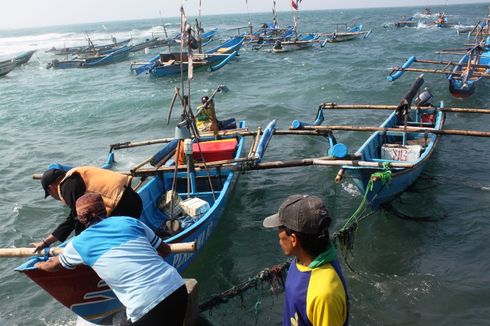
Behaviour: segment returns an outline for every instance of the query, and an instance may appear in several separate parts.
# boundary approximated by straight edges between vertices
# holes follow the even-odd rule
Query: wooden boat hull
[[[193,67],[195,69],[210,66],[219,62],[226,60],[227,56],[233,54],[234,52],[238,53],[243,43],[244,39],[243,37],[237,37],[226,42],[208,51],[201,57],[195,56]],[[180,62],[183,62],[182,67],[183,72],[188,70],[187,58],[187,54],[174,53],[168,54],[161,55],[163,62],[172,62],[169,64],[154,65],[148,72],[154,77],[163,77],[180,74],[181,70],[181,66]],[[168,60],[166,60],[166,56],[170,56]]]
[[[459,75],[451,74],[447,77],[449,81],[449,91],[454,97],[459,98],[465,98],[470,96],[476,91],[476,86],[484,77],[477,77],[469,75],[464,77]],[[459,61],[459,65],[454,67],[453,72],[460,73],[464,73],[470,57],[467,53]],[[485,51],[480,54],[477,63],[483,65],[490,65],[490,51]],[[490,73],[490,69],[480,68],[474,68],[475,71],[488,74]]]
[[[62,269],[54,273],[43,272],[34,268],[34,264],[44,258],[31,257],[27,262],[20,266],[16,270],[25,274],[36,283],[61,303],[86,320],[99,325],[111,324],[112,317],[124,308],[112,291],[97,275],[91,268],[82,265],[73,270]],[[238,173],[228,169],[219,170],[210,171],[216,196],[214,201],[211,190],[205,187],[206,182],[196,183],[199,191],[190,195],[194,197],[198,197],[210,203],[210,208],[202,217],[186,228],[173,236],[166,238],[164,242],[173,243],[196,241],[196,251],[191,253],[172,254],[164,259],[171,264],[181,272],[185,270],[202,249],[212,233],[222,215],[237,180]],[[166,217],[158,207],[159,200],[171,186],[173,178],[173,173],[168,173],[153,177],[139,192],[143,202],[143,212],[140,220],[154,230],[160,230],[165,221]],[[185,172],[178,172],[177,177],[177,191],[183,198],[186,194],[187,176]],[[233,157],[239,158],[243,148],[244,138],[238,135],[236,151]],[[205,171],[200,171],[197,175],[197,179],[207,180],[207,175]],[[245,127],[244,121],[240,127]]]
[[[373,190],[369,192],[367,198],[369,206],[374,209],[378,208],[382,204],[391,201],[414,183],[423,171],[431,156],[438,142],[439,136],[435,134],[431,134],[427,136],[427,145],[417,160],[413,161],[414,165],[412,168],[392,169],[392,176],[390,181],[385,184],[380,180],[376,180],[373,186]],[[389,143],[398,143],[401,139],[402,130],[396,134],[385,136],[383,132],[378,131],[372,134],[367,140],[359,149],[356,154],[361,156],[364,161],[384,162],[382,161],[392,162],[394,161],[380,159],[380,149],[382,144]],[[373,168],[349,166],[344,166],[345,171],[352,176],[353,182],[362,194],[365,194],[370,178],[373,173],[382,171],[382,168]],[[437,110],[435,116],[434,129],[441,130],[445,121],[445,114]],[[408,143],[424,140],[425,135],[420,133],[407,133]],[[396,116],[393,112],[380,127],[391,127],[396,125]]]
[[[16,60],[10,60],[6,61],[0,62],[0,77],[3,76],[7,75],[10,72],[17,66],[17,63],[14,61]]]
[[[29,61],[36,50],[32,50],[23,53],[15,57],[14,60],[16,61],[17,65],[18,66],[26,63]]]
[[[369,33],[370,32],[341,32],[339,33],[335,33],[327,34],[327,42],[331,43],[335,43],[348,41],[356,39],[362,36],[364,36],[363,37]]]
[[[131,47],[124,47],[105,55],[100,56],[96,56],[63,61],[54,60],[48,64],[47,68],[61,69],[82,68],[90,68],[113,63],[125,60],[129,55]]]
[[[456,98],[466,98],[470,96],[475,92],[477,84],[484,78],[482,77],[477,77],[469,75],[465,77],[457,75],[451,74],[448,76],[449,84],[449,90],[452,95]],[[470,61],[470,56],[466,53],[460,60],[459,65],[454,68],[453,72],[461,73],[465,71],[469,59]],[[485,51],[479,56],[478,64],[485,65],[490,65],[490,51]],[[490,69],[480,68],[473,68],[478,72],[489,74],[490,73]]]
[[[281,53],[288,52],[305,49],[310,48],[317,42],[318,36],[311,34],[309,34],[302,37],[295,41],[277,41],[275,45],[272,47],[271,52],[276,53]]]

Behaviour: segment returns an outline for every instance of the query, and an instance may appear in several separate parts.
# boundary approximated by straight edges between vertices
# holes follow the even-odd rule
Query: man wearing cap
[[[264,219],[263,224],[265,228],[278,228],[280,246],[286,256],[294,256],[289,269],[285,287],[285,305],[283,317],[283,325],[308,325],[339,326],[348,324],[349,306],[347,288],[339,263],[336,258],[335,248],[329,239],[328,227],[331,221],[328,211],[320,198],[308,195],[292,195],[287,198],[280,207],[277,213]]]
[[[74,229],[76,235],[85,229],[84,225],[77,221],[75,204],[77,199],[86,193],[99,193],[102,195],[108,216],[129,216],[137,218],[141,215],[142,209],[142,202],[140,196],[130,187],[131,179],[129,176],[108,170],[89,166],[83,166],[70,169],[67,171],[63,170],[63,166],[58,165],[45,171],[42,177],[41,181],[45,194],[45,198],[50,195],[54,198],[61,201],[70,208],[70,213],[66,220],[62,223],[46,238],[41,242],[33,243],[36,252],[39,251],[57,241],[64,241]]]
[[[77,220],[86,226],[85,230],[68,242],[60,255],[43,262],[36,263],[35,267],[43,271],[52,272],[56,271],[63,267],[71,270],[82,264],[90,266],[108,285],[113,291],[119,300],[126,308],[127,315],[134,326],[158,326],[163,324],[173,326],[182,326],[187,306],[187,292],[184,281],[175,268],[160,257],[170,254],[170,247],[165,243],[148,227],[143,223],[136,219],[124,216],[119,216],[115,218],[106,218],[105,203],[101,195],[94,193],[89,193],[80,197],[76,202]]]

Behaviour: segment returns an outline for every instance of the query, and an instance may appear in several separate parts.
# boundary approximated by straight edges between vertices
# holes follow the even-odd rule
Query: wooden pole
[[[445,74],[450,75],[448,74],[457,75],[462,75],[462,73],[460,72],[454,72],[450,70],[437,69],[433,69],[413,68],[403,68],[399,67],[394,69],[396,71],[417,72],[430,73],[441,74]],[[471,76],[478,77],[490,77],[490,74],[484,73],[482,73],[474,71]]]
[[[335,181],[337,184],[341,182],[343,178],[344,172],[345,174],[345,170],[344,168],[340,168],[335,178]]]
[[[441,135],[458,135],[463,136],[486,137],[490,137],[490,132],[483,131],[463,130],[437,130],[432,128],[428,128],[412,127],[408,126],[406,128],[408,132],[413,133],[429,133]],[[333,125],[331,126],[306,126],[303,128],[310,130],[318,129],[331,132],[335,130],[352,131],[358,131],[371,132],[378,131],[387,132],[391,131],[398,132],[403,132],[405,128],[404,127],[394,128],[384,128],[368,126],[345,126]]]
[[[109,146],[115,150],[143,146],[157,144],[163,143],[167,143],[171,142],[174,138],[160,138],[162,139],[157,139],[144,141],[136,142],[128,142],[112,144]]]
[[[342,105],[334,103],[326,102],[321,104],[322,109],[331,110],[337,109],[344,110],[385,110],[394,111],[398,107],[395,105],[366,105],[362,104]],[[438,110],[442,112],[448,112],[471,113],[490,114],[490,109],[474,108],[452,108],[448,107],[444,108],[426,107],[413,107],[412,105],[411,110]]]
[[[171,102],[167,119],[167,125],[169,124],[172,112],[174,105],[179,93],[179,88],[177,87],[175,87],[175,91],[172,99]]]
[[[44,250],[39,253],[34,253],[34,248],[0,248],[0,257],[6,258],[7,257],[18,257],[45,256]],[[186,253],[195,252],[196,248],[195,242],[185,242],[181,243],[177,243],[169,244],[171,253]],[[49,250],[49,256],[56,256],[63,252],[63,248],[55,247],[51,247]]]
[[[430,60],[426,60],[416,59],[415,62],[425,63],[436,64],[446,65],[459,66],[464,66],[465,64],[449,62],[445,61]],[[473,67],[483,68],[490,69],[490,65],[476,64],[472,64]]]

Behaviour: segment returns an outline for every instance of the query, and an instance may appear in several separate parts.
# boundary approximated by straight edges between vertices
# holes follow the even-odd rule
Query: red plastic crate
[[[196,161],[201,161],[202,159],[199,149],[200,148],[205,161],[206,162],[211,162],[215,161],[228,160],[233,158],[237,145],[237,140],[234,138],[230,139],[226,139],[202,142],[192,144],[193,156]]]

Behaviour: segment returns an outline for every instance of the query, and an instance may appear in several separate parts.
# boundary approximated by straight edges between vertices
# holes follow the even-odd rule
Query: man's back
[[[340,326],[345,323],[347,312],[346,292],[340,276],[332,265],[328,263],[313,269],[296,263],[295,259],[291,264],[286,282],[286,298],[283,325],[330,325]]]
[[[83,263],[93,268],[96,272],[111,288],[120,300],[128,309],[128,316],[137,319],[185,283],[174,268],[167,264],[155,251],[162,241],[146,225],[131,217],[118,216],[105,219],[85,230],[68,244],[60,258],[61,263],[67,268]]]

